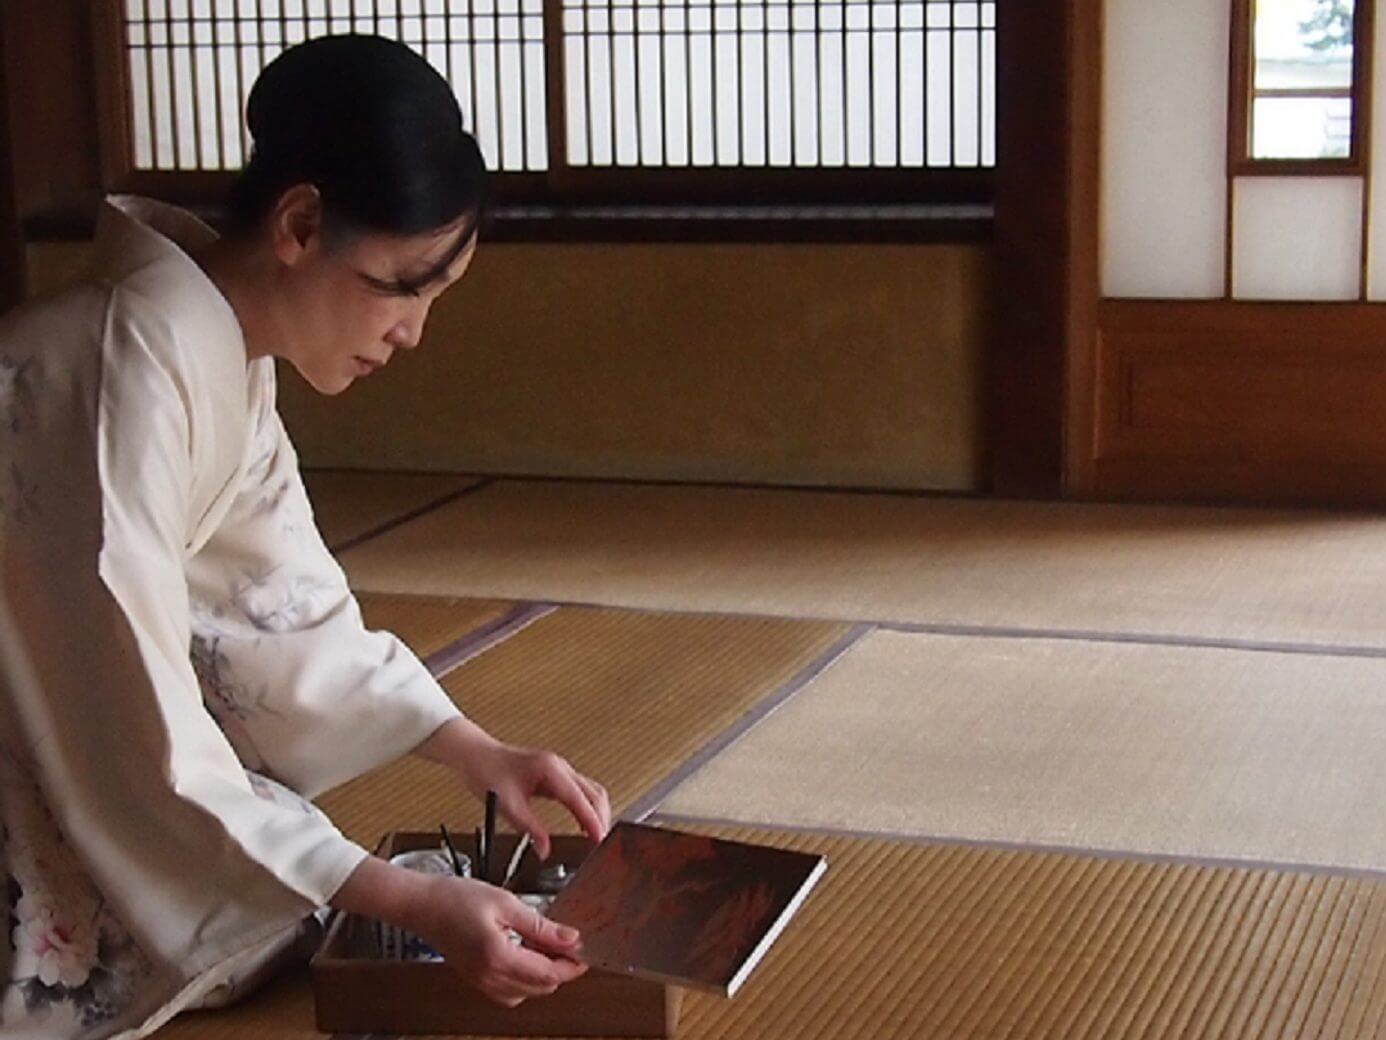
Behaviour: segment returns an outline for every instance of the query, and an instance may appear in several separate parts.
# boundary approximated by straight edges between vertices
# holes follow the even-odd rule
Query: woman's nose
[[[422,310],[416,314],[401,320],[392,328],[386,339],[393,347],[407,349],[417,346],[421,339],[426,311]]]

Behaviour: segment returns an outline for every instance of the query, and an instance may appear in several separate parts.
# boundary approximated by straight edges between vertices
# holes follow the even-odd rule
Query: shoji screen
[[[1117,297],[1221,297],[1224,291],[1227,184],[1226,167],[1229,19],[1225,0],[1107,0],[1105,12],[1105,95],[1103,99],[1102,240],[1103,294]]]
[[[1383,104],[1373,104],[1367,175],[1293,176],[1239,175],[1229,167],[1229,84],[1233,0],[1105,0],[1102,190],[1102,291],[1106,297],[1275,300],[1359,300],[1386,300],[1386,217],[1373,220],[1373,214],[1386,214],[1386,115]],[[1357,15],[1374,33],[1373,95],[1386,99],[1386,26],[1381,18],[1367,19],[1367,0],[1355,0]],[[1279,17],[1293,29],[1302,19],[1308,0],[1263,0],[1259,18]]]
[[[1234,180],[1232,287],[1233,298],[1265,300],[1357,300],[1360,294],[1363,205],[1363,182],[1361,177],[1276,177],[1246,176]]]
[[[1372,166],[1374,171],[1370,179],[1367,245],[1367,297],[1373,301],[1386,301],[1386,11],[1378,9],[1375,23],[1373,94],[1375,98],[1372,125]]]

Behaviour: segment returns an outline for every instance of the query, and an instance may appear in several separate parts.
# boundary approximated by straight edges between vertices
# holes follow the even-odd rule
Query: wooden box
[[[593,970],[550,995],[529,999],[513,1010],[494,1003],[464,983],[445,963],[384,960],[380,955],[374,922],[353,915],[337,914],[311,964],[317,1028],[325,1033],[442,1034],[481,1034],[511,1036],[673,1037],[676,1030],[683,992],[674,986]],[[588,838],[554,834],[551,861],[576,867],[594,847]],[[438,834],[399,832],[387,836],[377,853],[385,858],[412,849],[437,847]],[[518,837],[497,834],[493,870],[503,871]],[[538,868],[532,855],[527,855],[514,888],[517,892],[533,891],[532,882]]]

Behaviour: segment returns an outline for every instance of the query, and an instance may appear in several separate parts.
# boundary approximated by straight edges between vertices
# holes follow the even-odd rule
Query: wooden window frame
[[[1375,0],[1355,0],[1353,20],[1353,77],[1347,94],[1352,100],[1352,133],[1350,155],[1344,158],[1298,159],[1260,159],[1252,157],[1251,116],[1254,87],[1254,23],[1257,0],[1233,0],[1231,28],[1231,77],[1229,99],[1228,169],[1231,176],[1365,176],[1369,172],[1371,147],[1372,82]],[[1294,91],[1292,97],[1313,97],[1316,91]]]
[[[994,167],[865,168],[852,166],[796,169],[762,166],[684,168],[576,167],[567,165],[564,114],[564,51],[558,2],[545,0],[545,62],[549,70],[546,91],[550,169],[544,172],[492,172],[492,197],[502,205],[549,205],[711,206],[990,204],[994,191]],[[101,169],[105,190],[149,194],[191,206],[222,199],[235,174],[227,171],[156,171],[135,169],[130,129],[130,101],[122,0],[93,0],[93,20],[100,127]]]

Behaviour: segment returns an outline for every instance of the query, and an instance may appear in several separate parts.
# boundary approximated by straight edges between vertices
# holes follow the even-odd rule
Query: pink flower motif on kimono
[[[86,982],[91,971],[97,962],[99,937],[94,922],[80,920],[73,914],[59,909],[44,901],[27,894],[20,898],[14,910],[19,922],[12,933],[15,950],[22,956],[27,955],[36,965],[36,974],[43,985],[51,987],[60,983],[67,988],[79,987]]]

